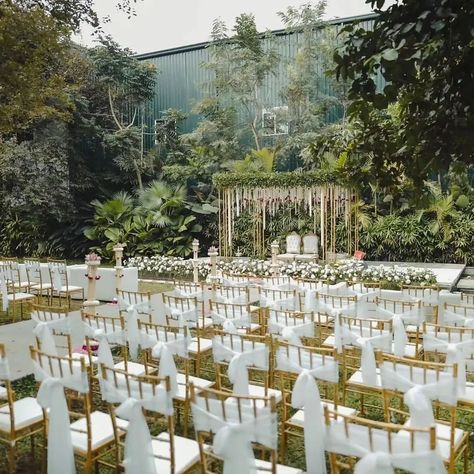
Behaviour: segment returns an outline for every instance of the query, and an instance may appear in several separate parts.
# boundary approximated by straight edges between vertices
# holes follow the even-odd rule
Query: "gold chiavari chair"
[[[47,273],[48,277],[45,279],[42,269],[41,261],[38,259],[29,258],[24,260],[25,269],[29,286],[30,293],[34,294],[40,297],[46,296],[48,303],[51,303],[52,293],[52,284],[50,280],[49,273],[49,268]]]
[[[146,334],[148,339],[154,342],[156,339],[157,344],[169,345],[175,362],[178,368],[176,379],[177,390],[173,395],[176,409],[183,414],[184,435],[186,438],[188,431],[188,422],[190,407],[190,401],[189,388],[191,381],[196,387],[203,388],[207,388],[213,386],[214,382],[205,379],[190,375],[189,364],[189,359],[187,350],[188,338],[188,330],[186,326],[182,327],[164,326],[151,323],[146,323],[139,321],[139,330]],[[147,375],[157,371],[160,375],[160,357],[153,356],[153,347],[148,347],[145,349],[142,347]]]
[[[264,397],[272,395],[275,397],[277,403],[281,403],[282,397],[281,390],[272,389],[274,368],[272,354],[273,351],[272,340],[270,336],[231,334],[215,330],[213,338],[213,352],[215,371],[216,388],[219,390],[224,390],[232,391],[231,386],[235,390],[243,389],[251,395]],[[243,362],[242,369],[247,371],[248,387],[239,387],[230,380],[229,367],[231,360],[234,365],[236,358],[240,358]]]
[[[366,456],[383,456],[385,461],[384,466],[389,464],[389,468],[402,467],[407,470],[420,461],[420,453],[424,456],[422,461],[434,467],[430,472],[443,472],[442,460],[438,456],[436,445],[436,430],[435,426],[424,428],[417,428],[341,414],[324,407],[324,417],[326,428],[324,435],[326,442],[326,450],[329,456],[330,474],[338,474],[342,472],[353,472],[358,458],[362,464]]]
[[[305,416],[304,409],[295,409],[292,404],[292,394],[297,378],[302,371],[309,371],[317,383],[321,397],[321,407],[327,406],[336,413],[348,415],[354,415],[358,412],[354,409],[339,404],[339,374],[337,353],[335,349],[317,347],[297,346],[280,341],[275,341],[274,346],[276,357],[276,377],[279,381],[283,397],[281,428],[281,443],[282,447],[281,460],[287,460],[288,439],[292,436],[302,439],[305,422]],[[308,420],[308,422],[317,422],[317,420]]]
[[[204,333],[205,329],[209,324],[203,314],[200,314],[200,306],[197,298],[184,298],[163,294],[164,303],[167,308],[166,315],[166,325],[176,327],[187,326],[191,336],[190,343],[188,347],[188,353],[190,357],[194,362],[194,374],[199,377],[204,360],[211,355],[212,345],[211,339],[206,338]],[[205,321],[206,326],[202,325]]]
[[[251,305],[247,303],[232,303],[210,300],[210,313],[214,327],[222,329],[226,323],[231,323],[239,333],[248,334],[255,334],[257,333],[262,335],[264,330],[262,318],[264,313],[252,311]]]
[[[139,319],[146,320],[149,322],[152,322],[152,316],[151,293],[149,292],[130,291],[117,289],[117,295],[119,303],[120,315],[125,315],[127,311],[127,307],[133,306],[137,312]]]
[[[35,437],[40,434],[44,434],[44,414],[42,409],[35,398],[27,397],[17,400],[11,383],[9,367],[4,344],[0,344],[0,399],[6,400],[6,403],[0,405],[0,443],[6,445],[8,450],[7,459],[8,473],[12,474],[16,472],[16,463],[18,443],[22,440],[30,438],[32,455],[34,459],[35,453]]]
[[[243,472],[249,472],[252,468],[257,472],[296,474],[302,474],[301,470],[278,464],[277,419],[277,403],[274,397],[238,396],[214,389],[198,389],[191,383],[191,401],[197,440],[199,444],[200,454],[200,465],[202,474],[213,474],[217,472],[222,472],[222,464],[228,462],[234,464],[240,462],[243,467]],[[229,439],[230,446],[226,446],[225,452],[217,452],[212,443],[224,428],[240,426],[249,434],[248,440],[241,436]],[[252,459],[247,456],[238,458],[241,452],[253,453],[255,451],[262,454],[259,459]]]
[[[438,315],[437,323],[446,325],[465,326],[474,325],[474,305],[454,304],[445,302],[443,307],[443,311]]]
[[[426,407],[427,413],[435,424],[437,449],[447,467],[450,474],[454,474],[458,460],[463,459],[464,465],[464,473],[468,474],[468,461],[469,433],[457,427],[457,386],[458,368],[457,364],[445,364],[398,357],[388,354],[380,354],[379,362],[383,391],[385,421],[396,420],[406,426],[414,426],[422,424],[426,415],[420,416],[420,412],[425,409],[425,405],[431,402],[431,406]],[[423,400],[411,402],[415,405],[407,407],[408,400],[406,395],[411,390],[420,390],[416,387],[425,387],[431,385],[429,395],[422,396]],[[435,409],[435,416],[433,416],[433,405]],[[439,383],[439,388],[435,387]],[[442,416],[445,421],[441,420]]]
[[[91,393],[87,382],[90,378],[89,370],[83,358],[78,363],[76,359],[51,355],[30,347],[30,352],[33,363],[37,366],[36,372],[43,372],[43,377],[56,379],[63,382],[63,388],[68,404],[69,417],[73,420],[69,427],[69,432],[61,433],[65,436],[70,436],[75,456],[84,467],[84,472],[90,474],[99,462],[104,463],[101,458],[115,451],[115,435],[113,423],[109,414],[98,411],[93,411]],[[50,411],[46,411],[46,418],[48,422],[48,450],[58,449],[51,444],[51,432],[58,428],[53,423]],[[69,387],[67,380],[74,377],[76,381],[75,386],[78,380],[83,380],[81,390],[77,391]],[[126,422],[120,420],[122,429],[126,426]]]
[[[351,305],[356,304],[357,300],[357,297],[352,295],[346,295],[330,294],[319,292],[316,295],[317,301],[322,303],[327,306],[334,309],[339,309],[347,307]]]
[[[199,447],[197,442],[186,438],[175,435],[172,405],[171,383],[169,377],[162,378],[150,375],[136,376],[120,370],[107,367],[102,364],[100,368],[103,380],[117,396],[110,398],[103,391],[112,420],[116,444],[115,469],[119,472],[127,471],[137,472],[146,465],[148,460],[142,459],[133,459],[133,467],[130,466],[131,458],[124,458],[128,454],[125,449],[125,445],[122,440],[123,428],[117,415],[117,408],[120,403],[117,399],[123,400],[132,399],[141,404],[144,416],[148,415],[145,420],[149,425],[153,422],[153,436],[151,437],[152,461],[155,471],[160,473],[181,474],[192,472],[199,463]],[[165,430],[158,422],[164,420]],[[158,429],[160,432],[157,436],[156,433]]]
[[[439,295],[440,289],[438,285],[431,285],[427,286],[419,285],[402,285],[402,293],[421,300],[420,304],[425,316],[425,320],[429,322],[436,322],[438,318]]]
[[[48,259],[47,260],[50,276],[50,280],[52,284],[52,296],[57,296],[59,299],[59,304],[60,306],[62,297],[66,298],[69,308],[71,307],[71,300],[73,295],[77,294],[80,299],[84,301],[84,288],[80,286],[69,285],[69,279],[66,260]]]

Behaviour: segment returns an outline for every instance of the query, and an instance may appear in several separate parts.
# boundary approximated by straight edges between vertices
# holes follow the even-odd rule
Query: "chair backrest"
[[[131,374],[126,371],[112,368],[101,364],[100,368],[102,379],[101,388],[102,398],[109,404],[115,436],[118,462],[123,469],[124,463],[133,472],[151,472],[150,467],[155,467],[155,461],[161,459],[170,463],[170,472],[175,472],[176,466],[174,433],[173,408],[170,377],[163,378],[147,375],[140,376]],[[126,438],[124,444],[122,438],[124,432],[117,423],[117,418],[124,417],[118,415],[119,409],[126,402],[131,402],[139,405],[140,411],[146,422],[144,410],[153,414],[154,420],[159,415],[165,419],[167,429],[169,449],[167,453],[155,454],[152,450],[152,439],[149,432],[140,431],[144,438],[137,444],[135,439],[133,452],[126,448],[132,444],[134,440]],[[130,412],[129,423],[127,434],[133,435],[136,429],[142,428],[142,422],[137,415]],[[131,424],[136,424],[135,428]]]
[[[225,323],[229,322],[238,329],[243,328],[250,331],[251,327],[251,313],[249,304],[227,303],[218,301],[210,300],[210,315],[213,321],[214,326],[219,327],[224,327]]]
[[[270,457],[270,465],[267,472],[276,474],[278,454],[276,401],[274,397],[237,396],[222,391],[211,389],[198,389],[191,383],[190,388],[192,413],[196,435],[200,450],[202,472],[210,473],[215,472],[213,468],[218,462],[220,468],[222,462],[232,468],[231,472],[256,472],[253,447],[258,448],[257,452]],[[232,426],[224,446],[218,442],[220,433]]]
[[[41,269],[41,263],[40,259],[34,259],[30,258],[28,259],[24,259],[25,268],[27,279],[29,284],[40,284],[40,289],[45,282],[43,282],[43,277]]]
[[[140,319],[146,317],[151,323],[151,293],[149,292],[129,291],[125,290],[117,289],[117,295],[119,302],[120,314],[124,314],[127,309],[127,305],[131,305],[135,306]]]
[[[379,354],[379,365],[384,397],[384,408],[386,420],[398,418],[404,421],[410,417],[411,426],[423,427],[435,423],[431,406],[433,401],[446,410],[453,430],[456,426],[456,411],[458,391],[458,368],[457,364],[438,363],[398,357],[388,354]],[[394,403],[394,398],[397,398],[404,403]],[[403,408],[408,405],[408,410]]]
[[[465,293],[461,292],[460,299],[460,304],[471,306],[474,306],[474,294]]]
[[[11,381],[11,377],[8,360],[6,355],[5,344],[0,344],[0,400],[5,399],[8,405],[9,429],[10,433],[14,434],[15,430],[15,411],[14,409],[15,393],[12,387]]]
[[[375,300],[375,304],[380,307],[393,313],[398,314],[404,313],[416,308],[421,308],[421,300],[415,298],[410,295],[403,295],[401,294],[399,298],[389,298],[378,296],[376,296]]]
[[[20,270],[18,258],[14,257],[9,257],[7,258],[3,258],[3,264],[7,266],[9,270],[10,279],[9,277],[9,279],[11,283],[18,283],[21,281],[20,274]]]
[[[294,282],[290,276],[284,275],[279,276],[267,276],[261,277],[261,286],[269,288],[278,288],[283,287],[280,289],[288,289],[290,285],[294,284]]]
[[[357,303],[357,297],[355,296],[340,295],[323,293],[324,292],[318,292],[316,295],[317,300],[332,308],[338,309]]]
[[[297,299],[297,294],[296,290],[285,290],[269,288],[265,288],[259,287],[259,291],[260,305],[277,309],[284,310],[297,310],[299,303]]]
[[[204,288],[202,283],[197,283],[186,281],[175,280],[173,284],[174,284],[173,295],[181,297],[197,297],[198,299],[202,299],[204,292]]]
[[[171,295],[163,294],[163,301],[165,306],[165,310],[167,325],[176,326],[186,325],[190,328],[194,328],[199,329],[202,325],[201,319],[203,316],[203,303],[198,301],[197,297],[182,297]]]
[[[305,344],[310,341],[315,342],[316,330],[313,312],[299,312],[271,309],[268,310],[268,318],[265,324],[268,334],[278,335],[292,343],[298,342],[300,344],[305,340]]]
[[[58,343],[59,338],[65,338],[65,345],[68,355],[71,356],[73,351],[71,335],[71,327],[69,323],[69,312],[68,307],[53,307],[33,304],[31,318],[36,326],[43,324],[47,325],[52,335],[56,336],[56,343],[57,347],[61,347]],[[42,351],[42,341],[38,334],[36,334],[36,344],[38,349]]]
[[[301,252],[301,236],[295,233],[290,233],[286,238],[286,252],[292,254],[300,254]]]
[[[69,284],[68,281],[67,260],[54,259],[48,258],[47,261],[50,277],[52,283],[54,288],[58,290],[58,286],[60,285],[68,287]]]
[[[317,255],[319,252],[319,237],[315,234],[308,234],[302,237],[303,244],[303,253],[306,254],[312,254]]]
[[[270,378],[272,370],[271,358],[272,348],[272,341],[270,337],[265,336],[232,334],[216,331],[213,337],[213,355],[215,366],[217,388],[222,390],[229,389],[233,385],[234,393],[241,395],[248,395],[248,386],[244,388],[241,384],[245,380],[253,385],[263,386],[264,394],[267,397],[270,384]]]
[[[330,466],[330,472],[340,472],[341,467],[346,466],[347,456],[352,456],[360,459],[358,468],[360,472],[364,472],[363,461],[368,462],[370,466],[378,466],[377,462],[383,457],[388,468],[399,468],[405,471],[414,472],[413,467],[420,467],[421,463],[426,464],[426,468],[423,472],[432,472],[438,474],[443,474],[445,470],[442,459],[436,450],[436,430],[434,426],[423,428],[415,428],[408,426],[371,420],[354,416],[344,415],[330,409],[326,406],[324,410],[324,417],[326,429],[324,434],[326,449],[329,454]],[[343,455],[344,459],[339,460],[337,455]]]
[[[251,284],[251,282],[248,275],[236,274],[227,273],[223,273],[222,280],[222,285],[225,286],[243,286],[243,287],[247,286]]]
[[[339,376],[337,351],[332,348],[302,346],[298,346],[281,341],[275,341],[274,344],[276,377],[280,379],[280,386],[282,393],[288,396],[283,396],[284,408],[283,419],[286,420],[290,417],[293,411],[290,398],[291,393],[294,388],[294,384],[302,370],[310,372],[316,380],[324,399],[333,401],[335,408],[339,403],[339,399],[338,380]]]
[[[439,315],[437,323],[447,325],[464,326],[469,326],[474,327],[474,306],[468,305],[458,304],[454,304],[445,302],[443,310]]]
[[[216,301],[229,302],[227,303],[248,304],[250,299],[249,294],[249,287],[223,286],[218,286],[213,289],[213,299]]]

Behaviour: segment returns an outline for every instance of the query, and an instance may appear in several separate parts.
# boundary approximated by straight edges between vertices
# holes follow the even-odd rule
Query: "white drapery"
[[[292,344],[298,345],[302,345],[300,337],[314,337],[315,333],[315,328],[313,320],[306,321],[306,318],[297,318],[289,316],[287,320],[291,320],[294,324],[286,325],[282,323],[285,322],[285,318],[278,318],[270,310],[270,315],[268,323],[268,332],[271,334],[277,334]]]
[[[228,362],[228,375],[229,379],[233,385],[233,393],[237,395],[249,395],[248,366],[253,366],[267,371],[269,367],[269,348],[263,343],[256,343],[253,346],[252,342],[245,340],[237,342],[239,336],[233,335],[234,344],[232,346],[231,336],[217,337],[213,337],[212,344],[213,355],[215,362]]]
[[[360,458],[354,469],[354,474],[394,474],[394,468],[402,469],[417,474],[444,474],[446,469],[440,456],[436,451],[430,449],[428,433],[417,433],[413,450],[410,444],[410,437],[406,431],[397,433],[392,438],[391,450],[388,443],[388,433],[383,430],[371,430],[372,449],[369,443],[369,436],[367,427],[351,423],[347,425],[341,420],[332,420],[330,425],[326,429],[326,442],[327,450],[346,456],[355,456]]]
[[[292,390],[292,407],[304,409],[304,431],[306,466],[308,474],[326,474],[326,469],[324,447],[324,427],[319,389],[315,379],[319,379],[334,383],[338,382],[338,362],[331,357],[323,357],[304,350],[289,347],[288,351],[283,348],[277,352],[277,370],[299,374]]]
[[[48,474],[56,474],[60,472],[66,474],[72,474],[76,472],[74,460],[74,453],[72,443],[68,408],[63,388],[67,388],[86,394],[89,390],[88,378],[86,372],[82,372],[79,365],[71,365],[61,360],[55,360],[56,367],[53,372],[59,372],[59,365],[61,365],[63,377],[60,378],[49,372],[47,367],[41,367],[37,362],[33,360],[33,370],[36,380],[41,382],[37,397],[38,404],[48,411],[48,451],[47,456]]]
[[[252,405],[238,404],[234,399],[225,400],[225,417],[223,411],[222,405],[219,400],[207,399],[198,396],[192,406],[193,419],[196,431],[214,432],[213,451],[224,460],[224,474],[253,474],[257,472],[254,455],[251,443],[255,442],[272,449],[277,449],[277,414],[271,412],[270,408],[263,406],[255,409]]]
[[[434,419],[431,400],[438,400],[449,405],[456,405],[457,401],[457,381],[453,374],[446,372],[439,372],[397,363],[385,362],[381,364],[380,371],[383,388],[400,391],[404,393],[404,401],[409,408],[410,414],[410,425],[414,427],[425,428],[434,424]]]

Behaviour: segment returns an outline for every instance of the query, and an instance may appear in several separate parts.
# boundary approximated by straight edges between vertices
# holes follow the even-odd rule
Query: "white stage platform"
[[[465,264],[450,264],[436,263],[414,262],[398,262],[376,261],[365,261],[370,266],[379,266],[377,265],[391,266],[408,267],[425,268],[431,270],[436,276],[438,284],[441,288],[451,290],[456,284],[465,268]]]

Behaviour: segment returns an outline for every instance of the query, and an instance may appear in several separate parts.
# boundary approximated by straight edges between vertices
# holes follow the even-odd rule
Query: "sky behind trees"
[[[259,30],[283,28],[277,12],[283,10],[290,6],[298,6],[308,2],[308,0],[153,0],[138,0],[135,8],[137,15],[130,19],[116,9],[114,0],[96,0],[96,9],[101,17],[110,16],[110,21],[104,28],[121,46],[128,47],[138,53],[143,53],[196,43],[208,40],[213,20],[220,17],[231,27],[235,18],[241,13],[254,13]],[[365,0],[328,0],[326,17],[329,19],[370,13],[370,6],[365,4]],[[93,45],[94,39],[90,28],[83,28],[82,33],[75,40],[85,45]]]

